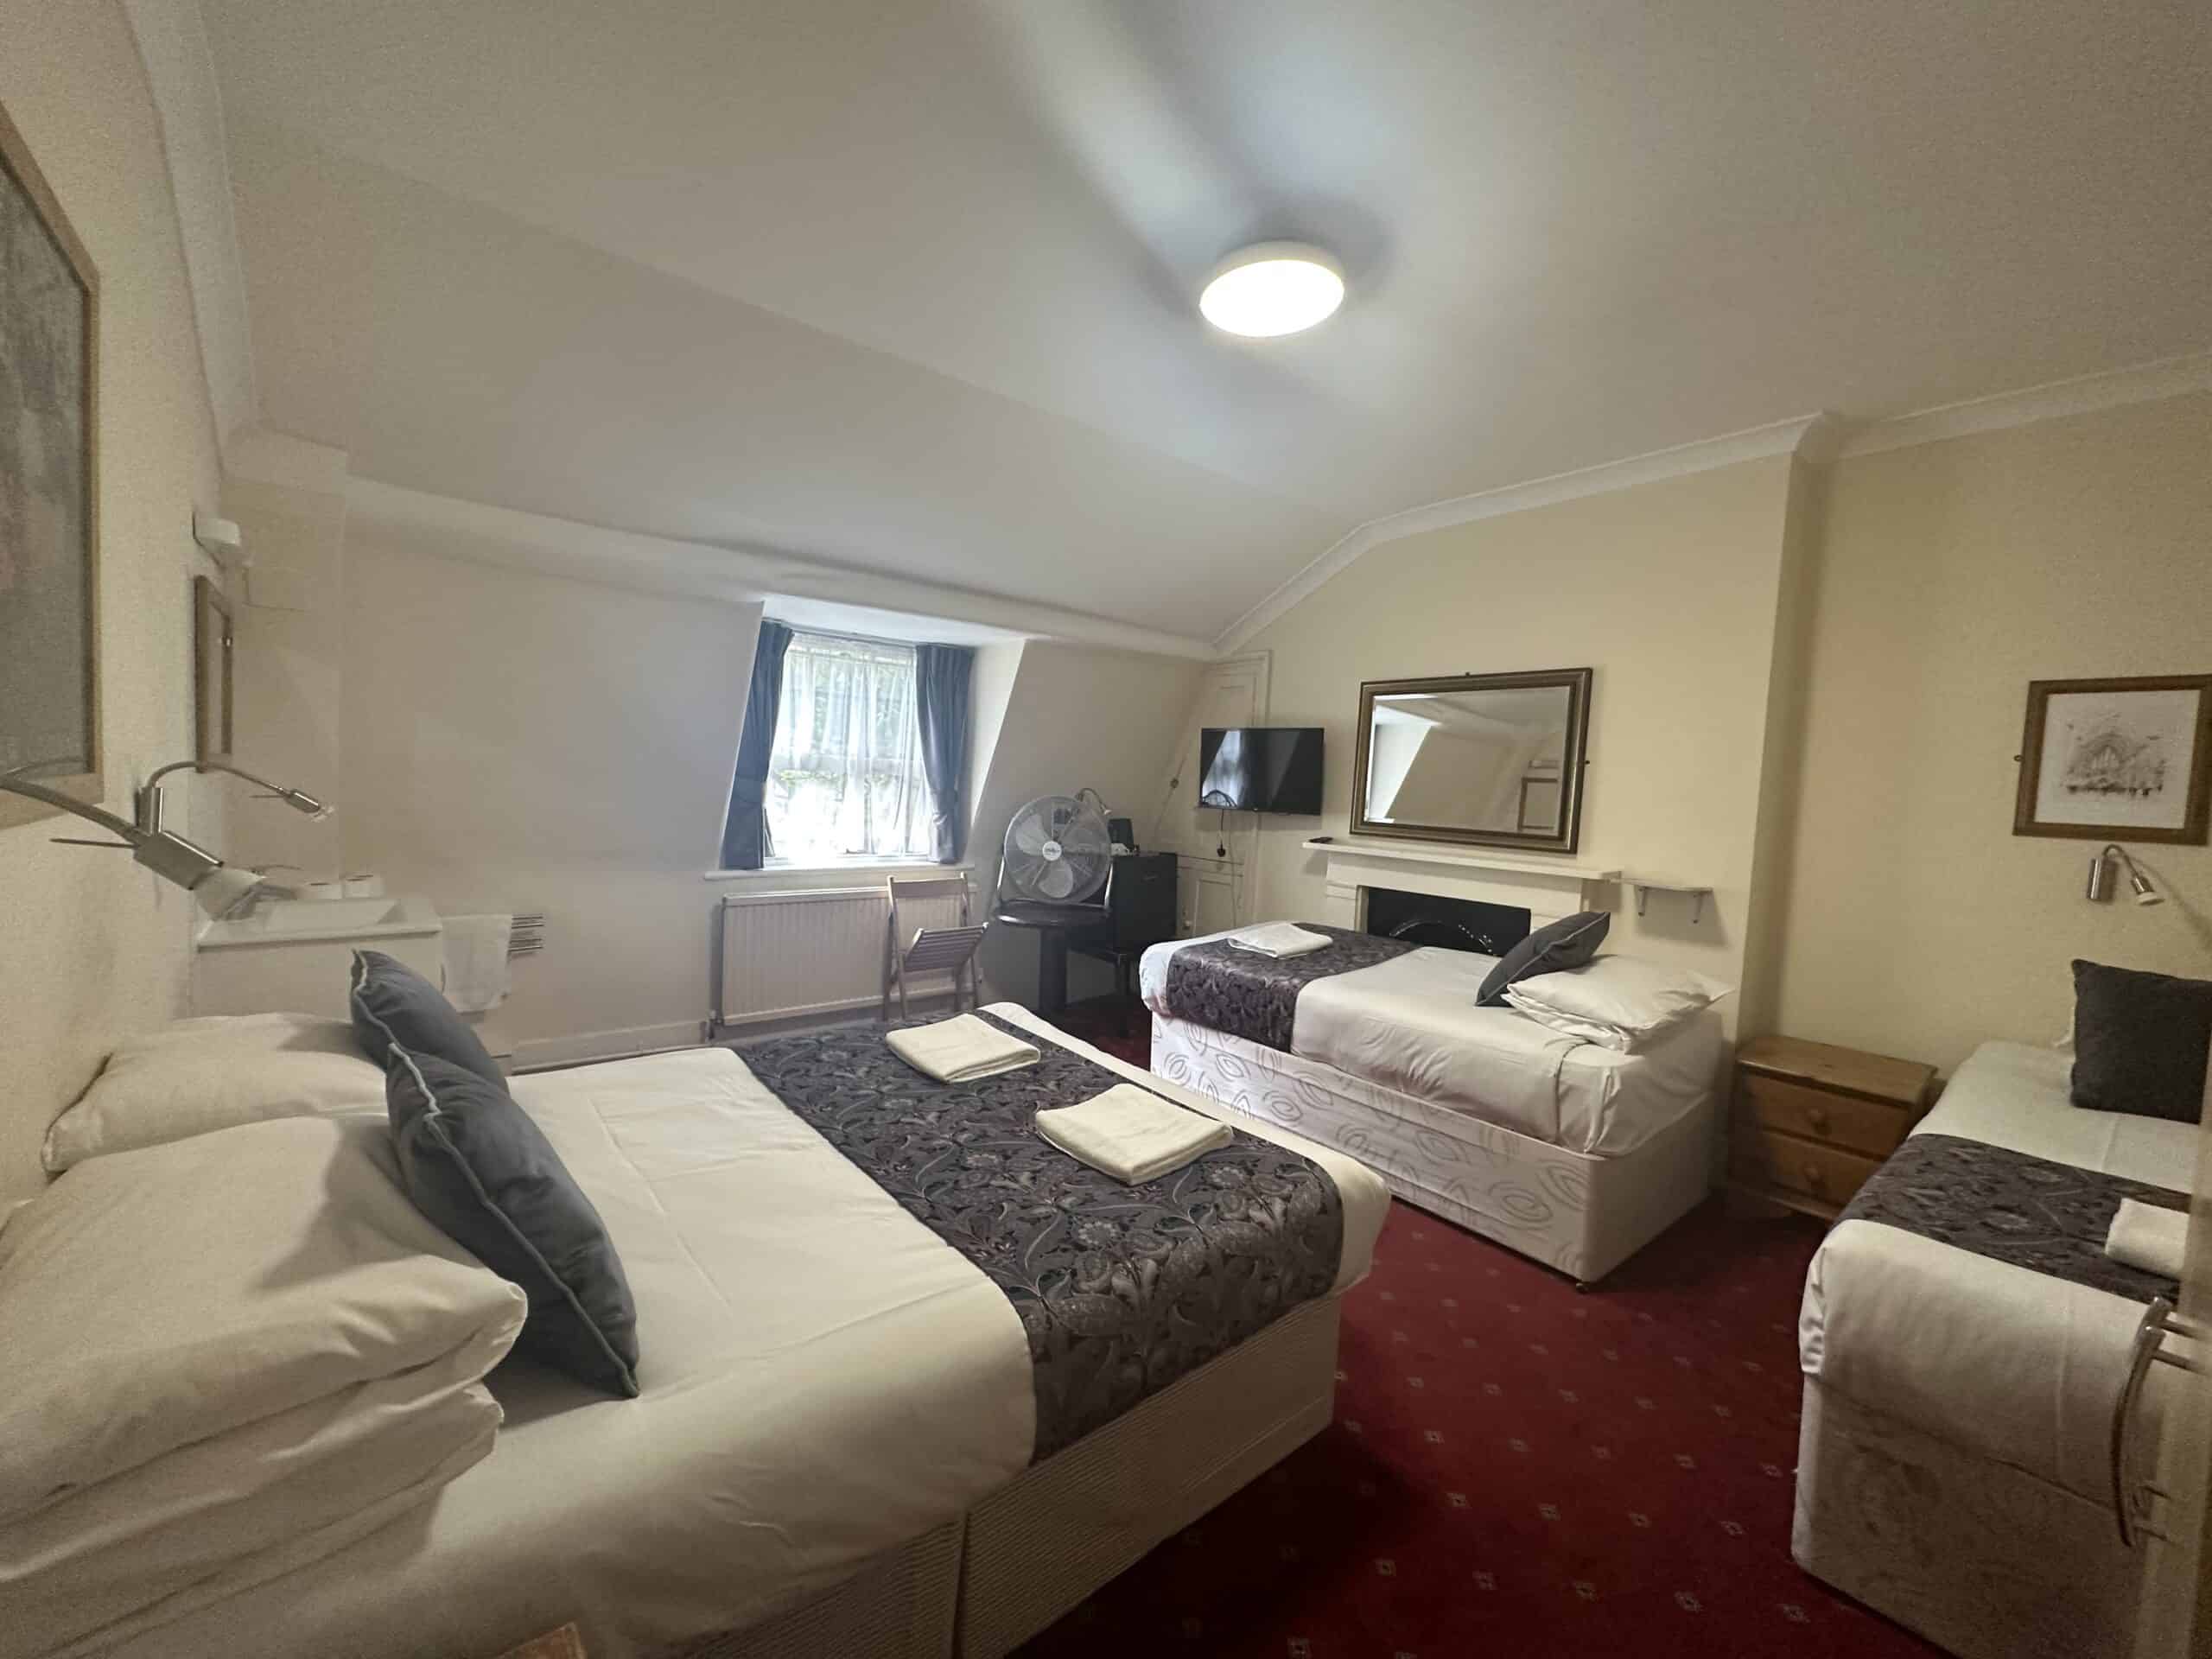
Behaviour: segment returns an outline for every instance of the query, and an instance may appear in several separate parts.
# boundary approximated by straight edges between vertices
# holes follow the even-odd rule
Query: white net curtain
[[[931,855],[931,801],[921,759],[916,703],[914,654],[911,647],[798,632],[787,649],[765,804],[775,858],[798,863],[857,855],[927,859]]]

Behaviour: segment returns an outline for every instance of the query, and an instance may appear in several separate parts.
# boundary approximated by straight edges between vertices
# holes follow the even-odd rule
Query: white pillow
[[[1548,1027],[1619,1052],[1631,1052],[1681,1020],[1694,1015],[1732,992],[1733,988],[1689,969],[1628,956],[1606,954],[1581,968],[1530,976],[1507,988],[1506,1003]]]
[[[52,1124],[44,1141],[43,1165],[56,1175],[90,1156],[153,1146],[249,1122],[283,1117],[385,1112],[385,1074],[360,1052],[346,1021],[282,1013],[188,1019],[128,1040],[115,1051],[86,1093]]]
[[[401,1188],[386,1128],[357,1118],[265,1122],[86,1161],[11,1217],[0,1241],[0,1581],[10,1592],[0,1653],[45,1653],[100,1631],[101,1643],[334,1550],[429,1497],[490,1451],[501,1414],[480,1379],[508,1352],[525,1313],[525,1299],[423,1218]]]

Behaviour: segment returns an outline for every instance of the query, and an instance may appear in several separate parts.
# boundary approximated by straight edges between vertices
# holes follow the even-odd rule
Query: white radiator
[[[714,1018],[718,1025],[736,1026],[875,1008],[880,1004],[888,900],[880,885],[829,889],[750,892],[723,897],[716,912]],[[958,899],[901,901],[900,925],[908,937],[918,927],[950,927],[961,923]]]

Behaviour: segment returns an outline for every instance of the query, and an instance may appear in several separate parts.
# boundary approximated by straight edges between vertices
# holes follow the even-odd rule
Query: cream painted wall
[[[281,464],[299,456],[267,453],[285,447],[260,433],[232,444],[223,485],[223,511],[238,524],[252,563],[239,585],[244,602],[234,607],[235,751],[238,764],[275,780],[304,789],[337,809],[334,817],[316,823],[289,810],[263,810],[234,817],[234,856],[296,882],[343,874],[345,815],[350,792],[340,741],[343,664],[349,621],[343,577],[347,513],[344,457],[333,451],[315,452],[308,466]]]
[[[2212,397],[2196,395],[1844,460],[1833,469],[1815,586],[1802,782],[1780,958],[1778,1025],[1793,1033],[1904,1054],[1950,1069],[1985,1037],[2048,1042],[2069,1027],[2071,957],[2212,978],[2212,853],[2202,847],[2139,849],[2170,902],[2155,909],[2089,904],[2081,894],[2092,843],[2010,835],[2026,683],[2041,678],[2212,671]]]
[[[101,658],[106,805],[127,814],[130,787],[155,766],[188,753],[190,743],[190,582],[213,570],[190,540],[191,510],[218,501],[217,450],[161,140],[147,83],[119,6],[100,1],[0,0],[0,97],[90,253],[102,280],[100,394]],[[62,817],[0,830],[0,1202],[35,1191],[41,1180],[36,1154],[46,1124],[79,1092],[122,1035],[174,1016],[182,1007],[192,900],[113,853],[48,844],[48,836],[92,828]],[[214,783],[190,779],[172,791],[171,826],[220,848],[224,802]]]
[[[1686,903],[1655,896],[1643,919],[1625,901],[1615,910],[1610,947],[1681,961],[1739,984],[1752,908],[1753,865],[1776,613],[1783,578],[1793,461],[1779,456],[1440,530],[1377,547],[1250,642],[1273,653],[1270,723],[1327,728],[1323,820],[1261,821],[1259,913],[1264,917],[1316,917],[1324,910],[1324,860],[1299,844],[1313,833],[1344,835],[1349,820],[1359,682],[1373,678],[1590,666],[1595,672],[1580,861],[1661,874],[1716,888],[1702,922],[1693,925]]]
[[[715,865],[760,605],[656,595],[440,556],[435,539],[355,522],[346,538],[340,735],[345,778],[340,822],[347,865],[378,868],[392,889],[426,892],[444,912],[543,911],[548,918],[544,953],[515,963],[513,994],[496,1018],[524,1064],[536,1045],[567,1043],[587,1034],[634,1033],[636,1046],[694,1040],[707,1010],[710,887],[701,876]]]
[[[982,816],[990,766],[1007,715],[1021,659],[1027,646],[1026,641],[1012,640],[977,645],[970,680],[970,739],[969,749],[969,838],[964,845],[963,860],[983,870],[985,882],[995,867],[996,844],[989,849],[990,858],[980,857],[976,836]]]
[[[1071,795],[1084,785],[1097,790],[1116,810],[1145,822],[1157,791],[1160,757],[1171,751],[1203,667],[1192,661],[1033,640],[1021,647],[998,741],[981,788],[969,848],[981,892],[991,893],[1006,829],[1016,807],[1039,795]],[[1026,1003],[1034,1001],[1039,945],[1032,931],[993,926],[981,957],[990,991]],[[1111,989],[1111,972],[1106,964],[1077,957],[1070,964],[1070,995],[1075,999]]]

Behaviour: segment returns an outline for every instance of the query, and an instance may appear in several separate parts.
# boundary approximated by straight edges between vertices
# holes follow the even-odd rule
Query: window
[[[779,862],[808,864],[858,856],[928,859],[931,856],[931,798],[922,761],[916,701],[915,653],[911,646],[803,632],[795,633],[786,652],[765,801],[772,855]]]

